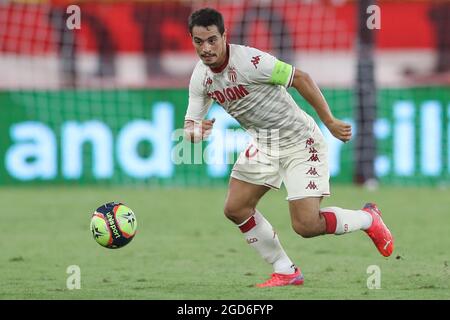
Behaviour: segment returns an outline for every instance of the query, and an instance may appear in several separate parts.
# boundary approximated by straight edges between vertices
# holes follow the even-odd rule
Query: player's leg
[[[277,234],[274,230],[272,226],[256,208],[257,203],[260,199],[270,188],[266,186],[248,183],[232,177],[231,176],[229,188],[224,211],[227,218],[236,223],[239,228],[244,235],[248,244],[254,248],[266,262],[272,264],[274,272],[271,278],[263,283],[256,285],[259,287],[266,287],[303,284],[303,276],[299,270],[287,255],[282,247]]]
[[[292,227],[296,233],[306,238],[312,237],[325,234],[326,228],[326,221],[323,215],[319,214],[320,210],[320,204],[323,197],[309,197],[307,198],[293,200],[289,201],[289,211],[290,211]]]
[[[255,207],[261,198],[270,188],[266,186],[249,183],[231,177],[224,212],[227,218],[234,222],[245,236],[247,243],[257,251],[265,261],[273,265],[274,273],[287,274],[291,274],[295,273],[295,268],[294,264],[289,258],[281,246],[279,239],[271,224],[265,218]]]
[[[321,198],[311,197],[289,201],[289,205],[293,229],[300,235],[306,238],[324,234],[333,234],[340,235],[358,230],[364,230],[372,240],[380,253],[384,256],[390,256],[394,250],[393,238],[390,231],[386,226],[381,218],[381,212],[375,204],[367,203],[362,210],[352,210],[335,207],[328,207],[320,209],[320,202]]]
[[[337,207],[329,207],[320,209],[320,204],[323,197],[305,197],[307,198],[293,200],[289,201],[289,206],[291,217],[292,226],[296,233],[303,237],[307,238],[330,233],[339,235],[357,230],[366,230],[372,225],[372,217],[368,212],[361,210],[350,210]]]
[[[280,173],[287,188],[292,225],[295,231],[303,237],[312,237],[326,233],[339,235],[358,230],[364,230],[373,241],[381,254],[388,257],[393,251],[393,239],[388,228],[383,223],[379,209],[373,204],[367,204],[362,210],[351,210],[338,207],[332,207],[320,208],[321,197],[330,195],[329,188],[328,153],[326,144],[318,128],[310,138],[306,140],[304,149],[282,159]]]
[[[255,212],[256,205],[266,192],[270,190],[270,188],[264,185],[251,184],[231,177],[229,182],[228,193],[226,198],[224,212],[226,217],[236,224],[239,225],[248,220]]]
[[[271,188],[278,190],[282,183],[281,178],[278,172],[278,159],[274,159],[266,156],[250,145],[240,156],[233,168],[231,175],[230,183],[224,211],[226,216],[237,225],[246,238],[247,243],[255,249],[265,261],[273,265],[274,272],[270,280],[256,286],[262,287],[271,286],[279,286],[293,284],[297,285],[303,283],[303,277],[300,271],[286,254],[280,243],[277,233],[274,231],[272,226],[256,208],[257,204],[262,196]]]

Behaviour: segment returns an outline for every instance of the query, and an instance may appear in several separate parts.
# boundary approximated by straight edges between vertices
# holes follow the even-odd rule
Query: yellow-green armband
[[[293,67],[290,65],[284,62],[278,60],[277,59],[269,81],[270,84],[279,85],[281,85],[287,87],[291,85],[293,74]]]

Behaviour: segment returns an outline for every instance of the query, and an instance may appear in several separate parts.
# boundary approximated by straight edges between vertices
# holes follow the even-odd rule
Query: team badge
[[[237,73],[235,68],[233,67],[229,67],[228,72],[228,79],[232,82],[236,82],[237,78]]]
[[[203,83],[203,85],[205,88],[209,88],[212,84],[213,82],[211,78],[209,77],[205,78],[205,79]]]

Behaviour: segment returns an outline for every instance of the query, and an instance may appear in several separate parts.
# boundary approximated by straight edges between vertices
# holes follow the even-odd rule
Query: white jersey
[[[292,84],[295,68],[290,65],[278,60],[273,56],[254,48],[239,45],[229,44],[227,48],[228,52],[228,61],[218,70],[213,70],[199,61],[194,69],[189,86],[189,103],[185,119],[197,122],[204,119],[213,101],[217,102],[228,113],[237,120],[242,127],[250,133],[258,149],[269,154],[287,154],[303,145],[305,140],[310,137],[316,126],[315,122],[310,116],[300,109],[286,89]]]

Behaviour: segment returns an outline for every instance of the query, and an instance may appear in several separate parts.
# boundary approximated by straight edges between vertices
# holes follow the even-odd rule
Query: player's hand
[[[211,134],[215,120],[215,118],[214,118],[210,120],[203,120],[201,124],[202,139],[204,140],[205,139]]]
[[[212,131],[213,125],[215,121],[214,117],[213,119],[209,120],[203,120],[200,122],[196,122],[189,120],[185,122],[185,131],[186,135],[191,142],[196,143],[200,141],[208,138]]]
[[[352,130],[351,125],[342,121],[337,119],[333,119],[332,121],[326,124],[327,127],[334,137],[344,142],[348,142],[351,139],[352,135]]]

